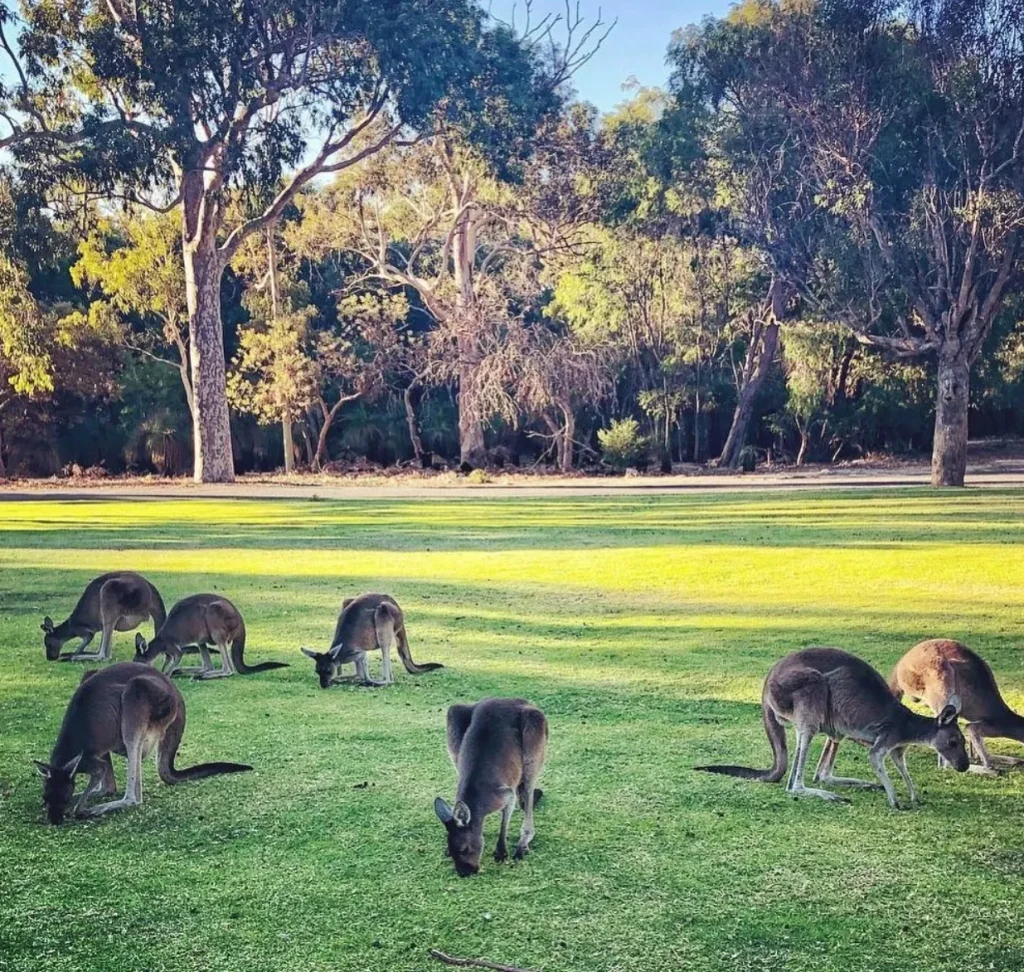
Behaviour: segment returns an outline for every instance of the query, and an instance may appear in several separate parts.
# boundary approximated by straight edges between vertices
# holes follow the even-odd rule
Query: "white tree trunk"
[[[454,233],[452,243],[452,257],[455,282],[458,290],[457,304],[458,310],[459,392],[458,396],[460,459],[461,463],[477,467],[485,465],[486,457],[483,422],[479,414],[476,398],[477,377],[480,365],[480,352],[476,327],[473,270],[476,242],[472,207],[467,207]]]

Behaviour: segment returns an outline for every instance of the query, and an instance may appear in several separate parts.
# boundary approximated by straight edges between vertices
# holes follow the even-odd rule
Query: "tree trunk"
[[[483,466],[486,461],[483,421],[478,412],[476,400],[476,384],[480,363],[480,350],[478,341],[473,273],[476,247],[473,206],[466,206],[452,237],[452,256],[454,276],[457,289],[459,373],[459,391],[458,395],[460,462],[475,467]]]
[[[796,466],[804,466],[809,445],[809,431],[806,429],[800,429],[800,445],[796,461]]]
[[[356,400],[360,397],[360,393],[354,393],[349,395],[342,395],[332,408],[328,409],[325,401],[321,397],[320,401],[323,418],[323,423],[319,432],[316,453],[314,459],[314,470],[320,472],[326,452],[328,435],[334,421],[344,404]]]
[[[310,469],[314,469],[315,459],[314,451],[307,426],[305,422],[300,426],[300,430],[302,437],[303,446],[305,450],[307,464]]]
[[[3,458],[3,442],[2,427],[0,427],[0,480],[6,479],[6,469]]]
[[[283,441],[284,453],[284,470],[286,474],[290,474],[294,472],[294,446],[292,416],[286,412],[282,418]]]
[[[694,434],[693,461],[695,464],[700,462],[700,412],[701,404],[699,384],[695,392],[694,416],[693,427]],[[684,457],[680,455],[681,461]]]
[[[571,408],[562,406],[561,410],[563,415],[563,425],[559,439],[558,462],[560,473],[570,473],[573,468],[573,448],[575,432],[575,415]]]
[[[769,306],[764,321],[755,322],[750,345],[746,357],[731,427],[717,465],[738,468],[757,398],[764,384],[775,356],[779,338],[779,321],[783,315],[786,301],[783,285],[778,281],[773,281],[769,293]]]
[[[192,387],[195,405],[193,421],[194,439],[194,478],[196,482],[233,482],[234,473],[229,415],[226,391],[226,375],[220,301],[220,290],[223,266],[213,240],[201,240],[195,245],[184,245],[184,256],[189,323]]]
[[[413,393],[418,386],[415,381],[405,389],[403,396],[407,426],[416,461],[420,463],[424,451],[413,400]]]
[[[932,459],[932,486],[964,486],[967,456],[970,371],[966,354],[958,348],[950,352],[940,351],[938,366],[938,381]]]
[[[483,423],[477,415],[474,405],[475,377],[479,364],[473,361],[463,361],[459,370],[459,424],[460,462],[475,467],[480,467],[486,464],[486,450]]]

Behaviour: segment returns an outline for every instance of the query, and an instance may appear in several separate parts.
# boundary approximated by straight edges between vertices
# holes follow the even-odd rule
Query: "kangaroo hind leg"
[[[819,782],[823,784],[852,788],[877,790],[882,788],[879,783],[853,778],[834,776],[833,769],[839,746],[839,741],[829,737],[824,747],[817,768],[811,782]]]
[[[823,789],[806,787],[803,781],[811,743],[815,734],[814,729],[806,725],[796,724],[797,746],[787,786],[787,792],[796,797],[815,797],[835,802],[849,802],[839,795]]]
[[[539,709],[528,707],[522,711],[520,724],[523,752],[523,766],[522,777],[518,788],[523,812],[523,820],[517,845],[513,855],[516,860],[521,860],[528,852],[530,844],[535,835],[534,818],[534,809],[537,796],[540,792],[534,785],[541,772],[544,763],[548,730],[545,716]]]
[[[218,670],[212,666],[212,660],[209,668],[204,667],[200,673],[193,677],[197,680],[208,680],[217,678],[228,677],[236,673],[231,659],[229,646],[227,641],[222,640],[216,644],[221,660],[221,666]],[[205,660],[209,661],[210,657],[208,651]]]
[[[122,693],[121,726],[127,760],[127,779],[124,795],[120,799],[83,809],[82,816],[98,816],[140,804],[142,800],[142,762],[162,730],[161,722],[173,709],[173,700],[163,685],[144,675],[129,680]]]

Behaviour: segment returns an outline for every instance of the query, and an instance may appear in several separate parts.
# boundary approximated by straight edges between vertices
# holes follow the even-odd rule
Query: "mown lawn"
[[[938,772],[933,753],[918,750],[909,763],[926,801],[917,812],[892,812],[879,793],[853,793],[849,807],[787,799],[782,788],[693,773],[692,764],[713,760],[768,765],[757,704],[763,675],[780,653],[809,644],[835,644],[861,654],[885,671],[916,640],[939,635],[962,639],[990,660],[1011,704],[1024,709],[1024,492],[832,491],[578,500],[8,502],[0,512],[0,970],[180,971],[437,970],[428,948],[554,972],[693,970],[998,972],[1024,969],[1024,772],[993,780]],[[225,593],[248,621],[250,660],[289,659],[291,669],[209,683],[183,683],[189,716],[180,765],[213,758],[251,762],[256,772],[166,788],[146,765],[143,806],[105,820],[47,828],[31,758],[46,758],[81,668],[44,661],[39,623],[45,613],[62,620],[91,576],[120,567],[143,571],[171,602],[204,589]],[[524,695],[545,709],[552,729],[534,852],[522,865],[486,864],[480,876],[460,881],[446,858],[431,801],[455,790],[443,738],[446,706],[492,694]],[[404,605],[415,659],[445,662],[445,670],[414,679],[396,663],[397,686],[386,690],[318,689],[300,645],[327,645],[342,597],[369,590],[388,590]],[[862,751],[840,754],[840,772],[871,775]],[[131,634],[115,639],[115,658],[130,657]],[[497,817],[488,822],[488,853],[493,847]]]

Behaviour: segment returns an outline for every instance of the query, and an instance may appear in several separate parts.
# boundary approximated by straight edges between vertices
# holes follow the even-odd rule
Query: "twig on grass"
[[[517,967],[496,963],[485,960],[453,957],[437,949],[430,949],[429,953],[432,958],[450,965],[462,967],[479,967],[494,970],[498,972],[534,972],[534,970],[524,969]]]

